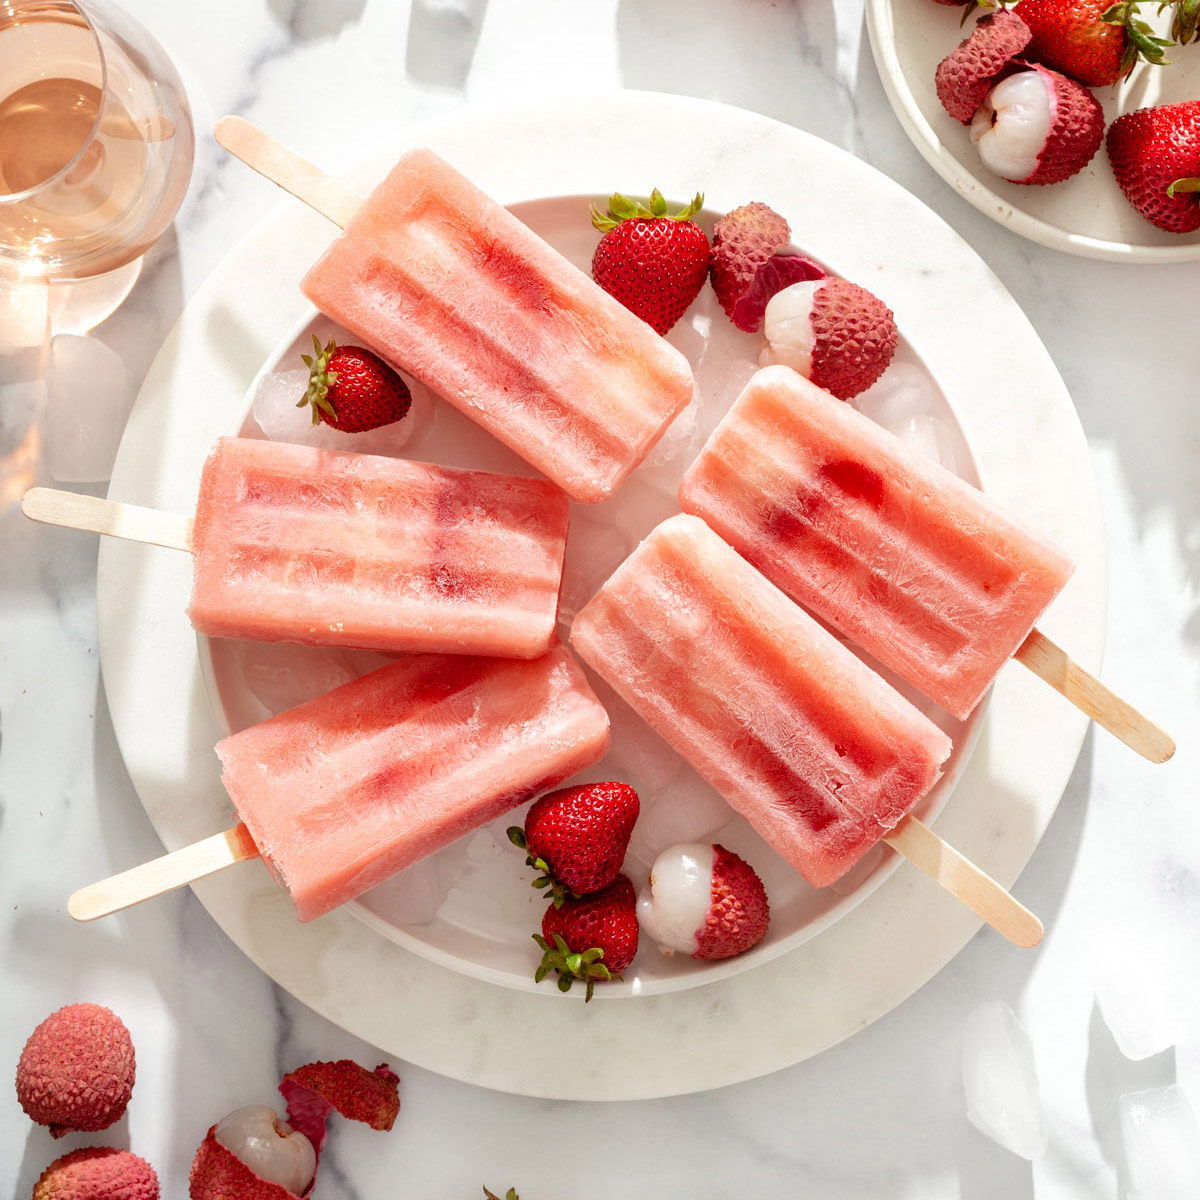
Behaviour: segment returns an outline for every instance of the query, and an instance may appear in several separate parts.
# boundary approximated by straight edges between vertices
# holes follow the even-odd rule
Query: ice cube
[[[343,652],[332,648],[299,646],[280,643],[244,642],[240,648],[241,667],[246,686],[272,716],[330,691],[358,677],[358,673]]]
[[[563,582],[559,607],[559,621],[568,625],[627,555],[631,547],[631,540],[609,524],[591,520],[586,517],[572,517],[564,561]]]
[[[62,482],[104,482],[110,477],[120,439],[134,396],[122,358],[103,342],[88,336],[65,334],[53,337],[46,374],[48,463],[52,476]]]
[[[611,765],[614,774],[624,778],[642,793],[657,793],[677,777],[683,767],[683,760],[625,702],[615,701],[606,704],[610,720],[611,748],[606,762]]]
[[[642,810],[631,838],[630,853],[639,861],[652,863],[659,853],[677,843],[709,841],[714,833],[729,822],[733,814],[727,803],[692,771],[680,764],[681,776],[668,787],[649,797]]]
[[[1155,963],[1144,948],[1124,947],[1121,956],[1096,964],[1093,973],[1095,996],[1102,1015],[1121,1053],[1132,1060],[1142,1060],[1167,1049],[1178,1042],[1185,1032],[1175,975],[1166,963]]]
[[[252,406],[252,415],[265,436],[270,440],[334,450],[383,455],[396,455],[408,442],[427,417],[432,404],[428,391],[420,385],[412,385],[412,404],[408,413],[399,421],[360,433],[348,433],[335,429],[321,421],[313,425],[310,406],[297,407],[308,386],[309,372],[302,369],[270,372],[260,379]]]
[[[894,429],[912,418],[929,413],[937,396],[937,390],[930,376],[916,364],[901,361],[892,363],[872,386],[854,399],[853,404],[867,417],[885,428]]]
[[[398,926],[418,926],[430,924],[435,918],[444,898],[439,883],[438,874],[434,860],[427,858],[400,872],[365,897],[365,902],[374,912]]]
[[[968,1119],[984,1134],[1022,1158],[1033,1160],[1041,1157],[1045,1150],[1047,1138],[1042,1113],[1037,1074],[1030,1040],[1012,1010],[1001,1001],[980,1004],[968,1017],[963,1034],[962,1069]]]
[[[956,458],[953,442],[945,423],[939,418],[929,413],[924,413],[909,417],[886,427],[911,449],[926,458],[943,466],[952,471],[956,471]]]
[[[461,87],[467,78],[483,22],[487,0],[414,0],[411,11],[407,43],[406,66],[412,76],[424,83],[455,88]]]
[[[1194,1113],[1183,1090],[1177,1085],[1122,1095],[1119,1102],[1121,1130],[1130,1184],[1128,1200],[1196,1200],[1200,1195],[1200,1138]]]

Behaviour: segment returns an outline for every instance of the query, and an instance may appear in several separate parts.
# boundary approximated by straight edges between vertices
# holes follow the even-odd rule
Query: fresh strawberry
[[[638,899],[638,919],[648,936],[654,940],[665,955],[683,952],[699,959],[722,959],[744,952],[763,938],[769,925],[769,903],[760,877],[744,859],[719,844],[685,843],[664,850],[653,864],[649,882]]]
[[[361,432],[396,422],[408,413],[411,402],[411,394],[407,385],[383,360],[369,350],[354,346],[337,346],[332,336],[323,349],[314,334],[314,356],[303,355],[302,359],[310,371],[310,382],[305,396],[298,402],[297,407],[311,406],[313,425],[321,421],[344,432]]]
[[[1183,233],[1200,228],[1200,144],[1200,101],[1188,101],[1133,111],[1120,117],[1110,126],[1107,136],[1107,150],[1117,183],[1129,201],[1144,218],[1165,231]]]
[[[548,896],[559,907],[569,895],[579,896],[594,893],[610,885],[619,872],[640,807],[638,793],[624,782],[608,781],[561,789],[541,797],[528,809],[523,829],[514,826],[508,830],[509,840],[528,853],[527,863],[543,873],[532,886],[549,889]]]
[[[618,875],[613,883],[599,893],[565,901],[561,907],[549,906],[543,915],[541,936],[533,935],[543,953],[543,958],[535,974],[538,983],[553,970],[558,973],[558,988],[567,992],[577,978],[587,984],[586,999],[591,1000],[595,982],[621,978],[620,974],[632,961],[638,949],[638,927],[635,890],[627,876]]]
[[[1154,36],[1149,26],[1139,19],[1136,0],[1029,0],[1019,0],[1018,13],[1033,35],[1025,53],[1028,58],[1060,71],[1082,84],[1091,87],[1107,86],[1128,75],[1140,57],[1152,63],[1165,64],[1164,49],[1173,43]]]
[[[604,234],[594,253],[591,270],[596,283],[663,335],[669,332],[697,296],[707,277],[710,251],[707,236],[691,217],[703,206],[703,195],[698,193],[690,204],[674,215],[668,215],[667,202],[656,188],[650,195],[649,208],[618,193],[611,197],[607,214],[592,206],[592,224]]]

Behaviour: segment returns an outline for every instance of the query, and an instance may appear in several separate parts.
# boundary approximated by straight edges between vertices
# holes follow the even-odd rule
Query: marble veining
[[[563,1160],[604,1159],[609,1169],[571,1189],[574,1196],[808,1196],[858,1200],[1119,1200],[1128,1184],[1115,1111],[1119,1094],[1178,1080],[1200,1110],[1200,1042],[1194,1020],[1181,1023],[1176,1045],[1137,1063],[1122,1056],[1095,1007],[1091,978],[1100,965],[1149,960],[1144,986],[1172,990],[1194,1004],[1200,987],[1196,880],[1200,867],[1199,769],[1194,748],[1200,678],[1200,409],[1191,401],[1200,361],[1191,314],[1194,271],[1170,266],[1127,267],[1066,257],[1010,235],[952,194],[910,145],[891,113],[870,58],[858,0],[597,0],[589,6],[387,0],[218,0],[197,10],[125,0],[179,61],[199,119],[240,110],[320,162],[348,159],[379,141],[381,124],[394,129],[460,109],[627,85],[731,102],[802,127],[862,156],[943,216],[984,258],[1024,308],[1073,394],[1093,453],[1107,529],[1110,595],[1105,677],[1173,729],[1182,746],[1173,763],[1154,769],[1102,736],[1090,735],[1065,797],[1016,891],[1047,921],[1047,943],[1031,956],[984,932],[915,996],[852,1039],[791,1069],[701,1095],[599,1106],[503,1096],[401,1064],[403,1112],[391,1135],[337,1121],[323,1159],[321,1195],[463,1197],[517,1185],[524,1200],[557,1197],[562,1191],[537,1162],[547,1145]],[[26,1122],[9,1091],[0,1123],[0,1192],[21,1198],[50,1159],[84,1143],[127,1145],[154,1162],[168,1196],[184,1196],[189,1159],[210,1124],[238,1105],[271,1101],[281,1072],[312,1058],[354,1057],[372,1067],[384,1057],[292,999],[231,944],[190,892],[88,928],[71,925],[63,906],[72,887],[155,854],[160,846],[121,764],[99,677],[94,611],[96,545],[92,538],[33,527],[10,510],[0,521],[0,911],[4,924],[0,1006],[5,1061],[13,1065],[26,1034],[52,1007],[85,997],[114,1006],[132,1028],[139,1055],[138,1083],[128,1117],[103,1135],[52,1140]],[[140,379],[181,309],[232,245],[275,202],[268,184],[221,161],[211,141],[201,140],[196,177],[173,237],[157,249],[128,304],[99,331]],[[1040,1066],[1051,1148],[1032,1167],[987,1142],[965,1120],[958,1074],[959,1030],[973,1005],[997,997],[1013,1005],[1029,1029]],[[460,1036],[482,1057],[504,998],[495,1013],[462,1006]],[[445,37],[447,8],[471,44]],[[1156,977],[1173,951],[1179,977]],[[537,1028],[522,1029],[536,1065]],[[653,180],[611,180],[611,187],[653,186]],[[739,1019],[729,1008],[711,1012],[714,1023]]]

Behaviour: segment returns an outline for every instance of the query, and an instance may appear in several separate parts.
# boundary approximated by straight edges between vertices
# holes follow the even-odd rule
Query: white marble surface
[[[1189,308],[1196,272],[1186,267],[1123,267],[1070,258],[1015,239],[952,195],[905,140],[880,90],[856,1],[608,0],[552,6],[498,0],[415,6],[387,0],[215,2],[198,9],[128,3],[165,43],[192,88],[198,127],[224,111],[242,111],[316,159],[353,155],[379,139],[381,130],[459,108],[627,86],[672,91],[731,102],[801,126],[864,157],[929,203],[979,250],[1028,312],[1073,392],[1094,455],[1110,542],[1110,627],[1106,679],[1150,708],[1181,740],[1175,762],[1154,768],[1102,736],[1090,736],[1058,814],[1016,890],[1048,923],[1046,944],[1029,955],[984,932],[932,983],[877,1025],[819,1057],[765,1079],[683,1099],[599,1106],[521,1100],[457,1084],[400,1063],[404,1109],[391,1135],[341,1125],[322,1167],[323,1195],[464,1197],[516,1183],[524,1200],[559,1197],[565,1190],[543,1160],[601,1163],[594,1179],[571,1185],[572,1196],[808,1195],[846,1200],[1011,1200],[1124,1196],[1128,1182],[1118,1126],[1118,1095],[1178,1079],[1199,1109],[1200,849],[1195,738],[1200,677],[1200,417],[1193,401],[1200,356]],[[119,761],[98,677],[94,604],[95,540],[32,527],[10,512],[0,518],[0,909],[4,923],[0,1040],[11,1067],[27,1032],[53,1007],[84,997],[113,1005],[131,1026],[139,1053],[139,1084],[127,1119],[94,1141],[129,1145],[159,1168],[167,1197],[184,1195],[188,1162],[207,1125],[237,1105],[268,1100],[281,1071],[311,1058],[351,1055],[373,1066],[377,1055],[279,992],[227,941],[188,892],[92,928],[71,926],[63,907],[70,887],[156,852],[158,845]],[[139,378],[188,296],[273,199],[269,187],[204,144],[177,229],[124,309],[99,331]],[[959,1034],[968,1011],[989,998],[1011,1003],[1030,1031],[1043,1082],[1050,1150],[1032,1166],[990,1144],[966,1122],[958,1074]],[[1178,1019],[1168,1003],[1147,1032],[1178,1045],[1137,1063],[1122,1056],[1095,1008],[1092,976],[1104,962],[1147,991],[1188,1000]],[[55,1143],[25,1121],[10,1093],[0,1110],[0,1192],[25,1197],[44,1163],[84,1138]]]

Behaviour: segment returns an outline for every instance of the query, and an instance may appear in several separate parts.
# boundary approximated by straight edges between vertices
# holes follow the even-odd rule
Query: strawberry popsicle
[[[911,450],[891,434],[785,366],[772,366],[757,372],[715,431],[679,486],[680,507],[700,517],[781,588],[954,715],[966,717],[1072,574],[1072,565],[1063,553],[1028,530],[975,488]]]
[[[601,758],[609,747],[608,718],[569,651],[560,645],[539,659],[524,661],[433,655],[411,655],[222,741],[216,748],[224,767],[223,781],[241,819],[274,875],[288,888],[302,922],[318,917]]]
[[[302,282],[302,291],[316,306],[393,364],[417,377],[582,502],[599,502],[614,492],[693,396],[692,371],[683,355],[528,228],[431,151],[422,149],[405,153],[384,182],[375,189]]]
[[[780,854],[816,886],[831,884],[895,826],[935,784],[952,746],[946,735],[696,518],[680,514],[658,525],[575,618],[570,640],[582,658],[723,795]]]
[[[417,462],[246,439],[221,438],[205,465],[192,535],[196,572],[189,614],[196,629],[211,636],[371,648],[388,651],[430,651],[521,658],[543,655],[552,643],[568,519],[567,496],[546,481],[445,468]]]

